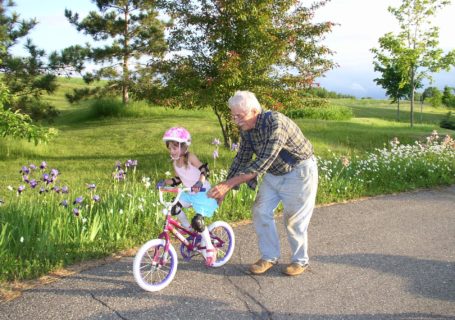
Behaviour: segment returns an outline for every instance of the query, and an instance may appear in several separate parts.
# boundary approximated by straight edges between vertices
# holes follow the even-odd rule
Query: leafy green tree
[[[65,16],[78,30],[92,37],[95,41],[110,42],[102,47],[92,47],[88,44],[84,47],[78,45],[67,48],[58,53],[54,53],[51,58],[55,65],[59,65],[64,69],[83,73],[84,80],[88,83],[102,79],[110,79],[106,87],[107,91],[121,92],[123,103],[129,103],[129,90],[146,62],[144,59],[162,57],[167,47],[164,37],[165,24],[158,19],[158,14],[156,10],[155,1],[143,0],[92,0],[96,5],[99,12],[91,11],[82,21],[78,14],[65,9]],[[85,72],[84,64],[89,62],[96,64],[99,68],[92,72]],[[81,97],[85,92],[78,91],[73,98]],[[87,91],[85,93],[94,93]]]
[[[169,41],[172,55],[164,65],[156,66],[160,71],[161,90],[147,90],[142,93],[151,98],[158,96],[160,102],[190,108],[197,106],[211,108],[217,116],[226,146],[236,139],[235,127],[230,118],[227,100],[236,90],[247,89],[255,92],[262,103],[272,106],[279,103],[277,96],[288,96],[312,86],[315,78],[319,77],[334,66],[333,62],[327,58],[332,52],[320,42],[326,33],[331,31],[334,24],[330,22],[312,23],[312,18],[316,10],[328,1],[317,1],[308,7],[304,6],[301,1],[293,0],[274,1],[216,0],[168,0],[160,3],[164,11],[173,19],[174,27],[169,30]],[[144,74],[141,78],[146,84],[153,81],[153,77]]]
[[[430,87],[426,88],[423,94],[423,100],[428,102],[432,107],[440,107],[442,103],[442,94],[440,90],[438,88],[434,87]]]
[[[395,62],[397,69],[402,76],[400,87],[409,86],[410,92],[409,96],[411,103],[410,122],[411,128],[414,123],[414,93],[419,83],[422,83],[424,79],[432,79],[431,73],[437,72],[443,69],[448,71],[451,67],[455,65],[455,49],[445,54],[443,50],[438,48],[439,29],[431,25],[431,20],[438,10],[450,3],[448,0],[402,0],[401,4],[398,8],[390,7],[388,9],[395,17],[398,21],[401,30],[398,34],[388,33],[379,39],[379,49],[375,48],[371,49],[378,59],[382,56],[387,57]]]
[[[6,104],[10,104],[16,98],[10,94],[9,90],[3,82],[3,78],[0,78],[0,137],[10,137],[18,139],[26,139],[29,141],[33,141],[36,145],[40,142],[47,142],[57,134],[57,130],[50,128],[45,128],[38,126],[32,124],[32,119],[28,115],[21,113],[18,109],[14,112],[9,109],[4,108]],[[4,33],[0,28],[0,38],[4,38]],[[4,47],[0,44],[0,52],[5,51]]]
[[[47,117],[56,115],[55,108],[41,100],[44,93],[53,93],[57,87],[54,71],[45,60],[46,54],[28,39],[24,46],[25,52],[24,56],[16,56],[12,54],[12,49],[36,26],[37,22],[35,19],[25,20],[20,18],[18,14],[12,11],[15,4],[11,1],[5,2],[0,0],[0,46],[2,49],[0,52],[0,72],[2,75],[2,81],[8,90],[8,92],[16,98],[4,102],[4,107],[13,110],[21,110],[21,112],[29,114],[34,118]]]
[[[447,86],[445,86],[442,95],[442,103],[447,107],[455,107],[455,98],[454,91],[455,93],[455,88]]]
[[[373,80],[378,84],[382,86],[386,91],[386,95],[391,98],[391,103],[397,103],[397,113],[396,117],[398,122],[400,121],[400,101],[408,97],[409,96],[410,88],[409,84],[402,85],[403,79],[402,74],[399,69],[397,63],[393,60],[384,55],[377,53],[376,56],[376,61],[373,62],[374,66],[374,70],[381,73],[381,77]]]

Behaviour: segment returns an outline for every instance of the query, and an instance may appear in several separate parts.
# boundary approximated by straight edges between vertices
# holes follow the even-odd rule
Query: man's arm
[[[255,173],[246,173],[248,174],[243,174],[237,175],[225,181],[218,184],[212,188],[211,188],[207,194],[209,197],[217,199],[219,203],[221,203],[229,190],[236,186],[248,181],[256,177],[258,175]]]

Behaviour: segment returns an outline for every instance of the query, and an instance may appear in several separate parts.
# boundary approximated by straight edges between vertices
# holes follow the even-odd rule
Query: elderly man
[[[318,178],[317,166],[313,153],[313,147],[293,121],[279,112],[263,111],[257,99],[253,93],[246,91],[238,91],[228,101],[232,119],[240,129],[241,141],[239,150],[230,168],[227,180],[213,187],[209,192],[209,196],[222,201],[229,190],[245,182],[252,188],[256,188],[258,176],[264,175],[253,207],[253,219],[258,241],[261,258],[249,268],[252,274],[262,274],[277,264],[280,254],[280,245],[274,218],[275,209],[281,201],[283,205],[283,217],[291,250],[291,263],[283,268],[282,272],[287,275],[292,276],[298,275],[304,272],[309,263],[307,231],[314,207],[317,190]]]

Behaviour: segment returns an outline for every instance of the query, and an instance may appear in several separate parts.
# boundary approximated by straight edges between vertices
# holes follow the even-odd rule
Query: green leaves
[[[389,11],[397,18],[401,32],[394,34],[389,32],[379,39],[380,48],[370,49],[375,55],[375,71],[382,72],[382,77],[374,80],[387,90],[387,95],[396,101],[405,95],[404,89],[408,90],[408,96],[411,101],[411,114],[410,123],[413,127],[413,106],[415,89],[421,86],[424,79],[432,79],[431,73],[443,69],[447,70],[454,66],[455,49],[445,55],[442,50],[438,48],[439,29],[431,26],[431,20],[438,10],[451,2],[444,0],[403,0],[399,8],[389,7]]]
[[[44,128],[37,126],[33,125],[31,119],[28,115],[20,113],[19,111],[13,112],[6,110],[0,110],[0,136],[4,137],[9,136],[14,138],[25,139],[32,141],[36,144],[40,142],[46,142],[50,141],[53,137],[57,135],[58,131],[52,128]]]
[[[108,44],[98,47],[85,47],[75,46],[62,50],[60,54],[54,53],[54,60],[66,69],[71,69],[81,74],[89,81],[98,80],[102,78],[109,79],[109,83],[103,93],[115,91],[119,88],[122,93],[123,103],[127,103],[129,99],[129,91],[131,87],[135,87],[135,80],[143,73],[144,67],[140,62],[146,58],[150,59],[163,56],[167,48],[164,38],[164,29],[167,24],[159,20],[154,1],[120,0],[96,0],[95,2],[100,12],[92,11],[81,20],[78,13],[74,13],[70,10],[65,10],[65,15],[69,22],[75,26],[78,31],[90,36],[96,41],[108,42]],[[100,66],[91,74],[84,73],[85,63],[90,61]],[[87,94],[93,93],[87,90]],[[80,92],[74,94],[80,96]]]
[[[163,8],[168,15],[174,19],[174,27],[170,29],[169,36],[170,49],[174,52],[172,61],[167,62],[164,67],[163,98],[177,100],[179,104],[211,107],[219,120],[226,147],[230,138],[235,138],[235,130],[230,118],[226,101],[236,90],[247,89],[255,92],[260,99],[269,91],[277,88],[306,89],[312,86],[314,80],[335,65],[329,58],[332,52],[320,42],[324,35],[331,30],[334,24],[330,22],[316,23],[311,22],[315,10],[328,1],[317,1],[309,7],[305,7],[301,1],[293,0],[275,1],[271,0],[261,1],[193,1],[173,0],[164,2]]]

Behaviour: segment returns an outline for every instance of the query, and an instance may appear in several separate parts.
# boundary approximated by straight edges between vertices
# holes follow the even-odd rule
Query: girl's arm
[[[170,185],[174,187],[179,185],[182,182],[179,176],[175,175],[175,177],[168,179],[164,179],[165,186],[166,185]]]
[[[205,182],[208,176],[208,169],[206,164],[204,165],[197,157],[197,156],[191,153],[190,152],[188,159],[190,164],[199,169],[201,172],[200,176],[198,181],[202,184]]]

